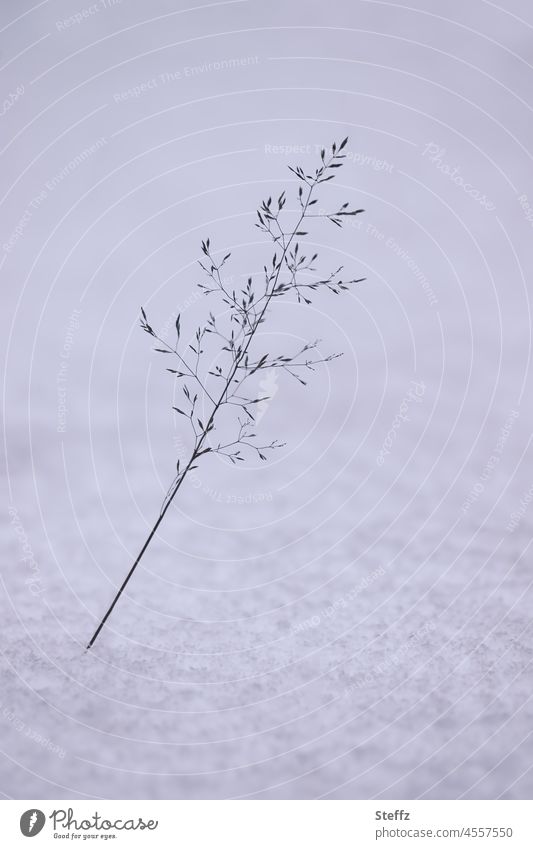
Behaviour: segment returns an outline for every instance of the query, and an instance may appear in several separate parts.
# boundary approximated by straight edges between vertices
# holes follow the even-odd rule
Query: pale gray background
[[[1,251],[6,475],[3,481],[2,656],[0,670],[1,792],[15,798],[299,798],[530,797],[532,792],[531,621],[531,461],[530,284],[533,232],[518,198],[533,197],[531,152],[533,9],[525,0],[454,2],[277,2],[173,3],[168,0],[81,3],[1,1],[1,99],[21,93],[1,114]],[[344,349],[346,357],[317,373],[307,390],[283,378],[260,424],[266,436],[284,438],[288,446],[265,465],[235,469],[212,460],[184,490],[92,654],[81,652],[151,526],[172,476],[181,426],[170,411],[172,383],[137,324],[141,303],[159,330],[178,308],[189,328],[206,307],[195,295],[200,239],[231,250],[235,277],[258,271],[271,254],[252,225],[255,206],[269,191],[296,190],[287,163],[313,164],[314,157],[271,153],[270,146],[327,144],[348,134],[350,157],[327,197],[366,207],[360,228],[321,226],[314,237],[326,270],[341,263],[368,281],[352,293],[278,311],[271,328],[290,342],[321,336],[326,350]],[[426,385],[420,404],[412,401],[382,467],[376,459],[414,379]],[[441,160],[495,206],[487,210],[423,153],[429,143],[444,149]],[[51,190],[45,186],[86,148],[93,151]],[[249,64],[189,74],[187,68],[248,58]],[[65,432],[58,431],[58,389],[65,389]],[[122,94],[155,78],[157,82],[137,97]],[[82,21],[65,28],[64,18],[92,8]],[[21,236],[8,251],[5,246],[27,212]],[[496,451],[511,410],[519,414]],[[506,529],[513,511],[520,514],[514,533]],[[423,290],[416,268],[426,277],[434,297]],[[68,330],[75,309],[80,327]]]

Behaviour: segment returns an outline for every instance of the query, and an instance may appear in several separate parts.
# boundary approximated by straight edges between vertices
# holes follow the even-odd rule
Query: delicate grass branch
[[[253,388],[254,376],[265,370],[282,369],[301,384],[307,384],[301,374],[340,357],[340,352],[323,356],[318,353],[319,340],[307,343],[294,354],[274,354],[254,350],[260,327],[266,319],[271,303],[294,295],[298,303],[310,304],[313,296],[322,288],[338,296],[365,278],[341,278],[342,267],[319,279],[315,280],[317,253],[305,254],[298,239],[308,236],[307,220],[325,218],[340,228],[345,217],[361,214],[363,209],[351,209],[347,201],[330,213],[314,213],[318,186],[332,180],[343,163],[347,137],[339,145],[333,144],[328,154],[322,149],[319,166],[310,175],[299,166],[289,168],[298,181],[296,215],[286,208],[286,191],[282,192],[274,203],[271,197],[261,202],[255,225],[273,244],[274,252],[261,275],[250,276],[240,289],[227,286],[221,272],[232,254],[227,253],[218,261],[209,238],[201,243],[202,260],[198,262],[206,278],[197,286],[214,304],[203,326],[197,328],[190,342],[182,343],[181,316],[175,320],[176,341],[173,347],[157,334],[149,322],[145,310],[141,309],[141,328],[158,343],[154,350],[162,355],[176,358],[176,367],[166,367],[174,377],[180,401],[171,408],[188,423],[191,440],[191,453],[186,464],[177,463],[175,476],[166,494],[157,520],[134,563],[87,647],[91,647],[109,617],[187,475],[197,467],[197,462],[207,454],[217,454],[235,465],[244,461],[250,453],[265,461],[269,452],[283,447],[285,443],[275,439],[260,443],[255,426],[255,407],[269,398]],[[219,439],[214,436],[222,416],[227,429],[227,413],[236,416],[233,437]]]

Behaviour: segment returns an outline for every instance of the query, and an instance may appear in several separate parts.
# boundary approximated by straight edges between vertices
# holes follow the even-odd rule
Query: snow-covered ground
[[[247,2],[178,14],[172,2],[151,3],[123,2],[61,28],[72,9],[48,3],[8,28],[8,57],[43,38],[2,72],[5,92],[25,89],[4,113],[2,240],[5,450],[0,681],[0,792],[13,798],[529,798],[533,784],[531,539],[533,530],[529,283],[532,264],[530,128],[532,15],[526,3],[420,4],[420,13],[396,3],[266,4]],[[170,334],[176,309],[190,329],[205,307],[194,288],[200,238],[234,252],[233,275],[253,273],[269,256],[253,228],[253,209],[263,194],[289,186],[286,164],[313,161],[314,146],[350,132],[350,159],[325,197],[366,207],[360,226],[338,231],[326,223],[312,234],[327,271],[341,263],[367,281],[346,297],[322,296],[309,307],[278,308],[272,315],[273,345],[321,337],[326,351],[343,350],[346,356],[315,373],[307,388],[272,378],[273,401],[262,411],[261,432],[288,442],[267,464],[235,468],[208,457],[181,492],[112,617],[90,653],[85,646],[156,518],[185,435],[170,409],[172,381],[136,324],[141,303],[156,327]]]

